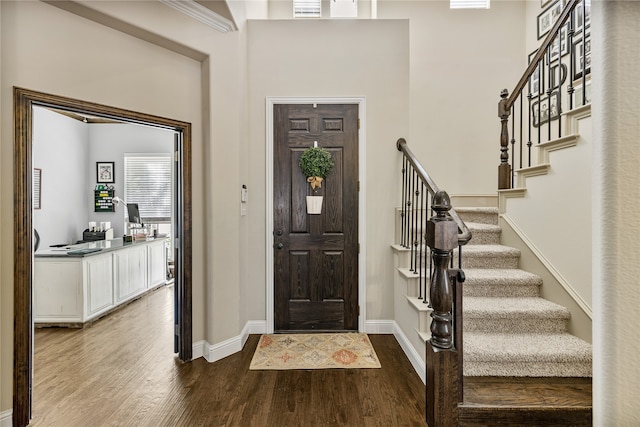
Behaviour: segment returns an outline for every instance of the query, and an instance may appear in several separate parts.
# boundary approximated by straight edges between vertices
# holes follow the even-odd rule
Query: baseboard
[[[12,419],[12,409],[11,409],[1,412],[0,413],[0,427],[12,427],[13,424]]]
[[[193,345],[193,359],[204,357],[207,361],[211,363],[241,351],[247,339],[250,334],[261,334],[266,333],[266,321],[249,321],[244,327],[240,335],[213,345],[208,344],[206,341],[199,341]],[[400,345],[403,351],[418,374],[423,382],[426,383],[426,367],[420,356],[394,320],[369,320],[365,322],[365,333],[376,334],[393,334]]]
[[[238,352],[242,350],[250,334],[259,334],[266,333],[266,321],[248,321],[239,335],[228,339],[219,343],[211,345],[205,341],[199,341],[193,345],[193,360],[203,356],[207,361],[211,363],[222,359]]]
[[[424,384],[426,384],[426,366],[424,362],[418,353],[409,340],[397,324],[394,322],[394,329],[393,334],[403,350],[405,354],[414,368],[416,372],[420,377]]]
[[[504,214],[500,217],[507,223],[523,242],[539,260],[549,272],[573,299],[588,317],[591,319],[593,318],[592,309],[588,304],[554,266],[528,237],[508,215]]]
[[[395,321],[391,320],[366,320],[365,323],[365,333],[370,334],[394,334]]]

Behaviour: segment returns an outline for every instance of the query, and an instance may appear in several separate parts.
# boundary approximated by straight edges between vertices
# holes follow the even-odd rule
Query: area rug
[[[250,366],[250,370],[326,369],[341,368],[381,368],[380,363],[367,335],[360,333],[323,333],[319,334],[270,334],[262,335],[256,349]]]

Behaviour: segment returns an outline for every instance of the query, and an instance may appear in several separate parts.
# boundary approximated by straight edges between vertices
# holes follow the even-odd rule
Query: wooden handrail
[[[399,138],[396,144],[398,151],[403,152],[407,159],[411,164],[422,180],[428,188],[430,194],[434,195],[440,191],[436,184],[417,159],[413,153],[409,148],[405,139],[403,138]],[[461,219],[455,210],[456,209],[450,208],[449,214],[458,227],[458,245],[465,245],[471,240],[472,235],[465,223]]]
[[[540,47],[534,55],[524,73],[507,99],[505,106],[508,112],[511,108],[533,74],[539,63],[548,50],[560,29],[566,22],[577,5],[579,3],[584,0],[568,0],[567,4],[554,24],[548,33]]]

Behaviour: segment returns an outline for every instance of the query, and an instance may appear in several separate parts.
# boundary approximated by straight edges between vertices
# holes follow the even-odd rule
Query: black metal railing
[[[426,243],[426,237],[427,223],[433,214],[432,199],[440,190],[409,148],[405,140],[401,138],[396,142],[397,149],[403,153],[402,164],[402,205],[400,215],[400,246],[410,250],[410,270],[418,277],[418,298],[422,299],[424,303],[430,304],[429,297],[429,286],[433,271],[432,259],[429,248]],[[462,269],[462,246],[469,242],[472,234],[453,208],[448,213],[458,227],[458,246],[457,250],[458,268]],[[450,262],[453,269],[454,256],[452,256]]]
[[[590,103],[590,81],[587,77],[590,72],[591,45],[590,34],[590,0],[568,0],[564,9],[560,9],[562,2],[558,2],[542,12],[539,18],[538,37],[544,39],[540,47],[529,55],[529,65],[511,93],[505,89],[501,92],[498,111],[501,123],[499,181],[498,189],[508,189],[516,186],[515,177],[516,170],[534,166],[537,161],[533,156],[532,149],[535,145],[570,135],[573,129],[568,129],[562,120],[562,114]],[[544,22],[553,22],[554,15],[558,18],[545,35]]]

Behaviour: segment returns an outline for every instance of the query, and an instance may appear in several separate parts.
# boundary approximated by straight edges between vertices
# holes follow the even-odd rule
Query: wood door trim
[[[266,169],[265,208],[266,228],[265,237],[266,263],[265,267],[266,277],[266,333],[273,333],[275,316],[274,311],[274,255],[273,216],[274,152],[274,104],[357,104],[359,108],[358,153],[360,191],[359,196],[358,214],[359,234],[358,239],[360,246],[360,250],[358,262],[358,302],[360,309],[358,328],[359,332],[366,332],[366,207],[366,146],[366,97],[266,97]]]
[[[183,224],[183,233],[181,240],[184,262],[182,286],[183,300],[181,311],[183,315],[181,332],[183,339],[179,354],[181,360],[187,361],[192,359],[192,255],[191,178],[192,174],[191,155],[191,123],[184,122],[84,101],[14,87],[14,118],[15,134],[13,167],[14,193],[14,306],[13,424],[15,426],[27,426],[30,420],[32,387],[31,376],[33,366],[32,353],[33,338],[32,329],[32,198],[28,196],[31,192],[32,180],[32,109],[34,105],[58,108],[70,111],[90,113],[101,117],[118,119],[127,122],[167,128],[182,132],[183,136],[182,150],[180,157],[182,162],[183,202],[182,206]]]

